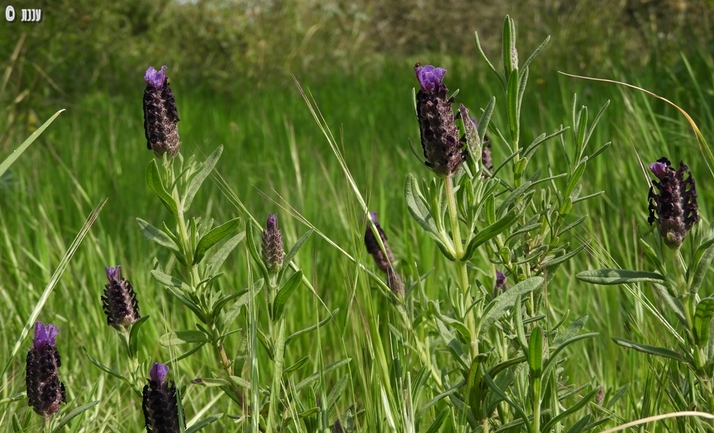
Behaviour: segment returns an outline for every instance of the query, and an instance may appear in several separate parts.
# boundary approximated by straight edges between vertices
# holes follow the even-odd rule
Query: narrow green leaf
[[[693,327],[695,343],[700,347],[704,347],[708,343],[709,337],[710,322],[714,313],[714,295],[703,299],[697,304]]]
[[[106,366],[89,354],[88,350],[85,346],[81,346],[82,350],[89,360],[93,364],[101,370],[129,384],[133,383],[126,377],[116,370],[110,368],[110,367]]]
[[[228,256],[245,237],[245,232],[241,232],[232,237],[228,240],[212,255],[211,255],[206,264],[209,275],[216,275]]]
[[[478,124],[478,128],[479,142],[483,144],[493,112],[495,108],[496,98],[492,97],[483,112],[479,120]]]
[[[529,348],[527,361],[529,366],[531,378],[541,378],[543,370],[543,355],[542,351],[543,339],[542,331],[538,325],[532,331],[530,336],[528,348]]]
[[[514,306],[515,302],[520,296],[531,292],[540,287],[544,280],[544,277],[531,277],[517,284],[491,301],[485,308],[480,322],[478,325],[478,335],[480,339],[506,312],[506,311]]]
[[[315,373],[297,384],[295,387],[295,392],[298,392],[307,386],[316,381],[323,375],[328,373],[350,362],[351,362],[351,358],[346,358],[331,364],[325,367],[323,371]]]
[[[132,325],[131,328],[129,338],[129,345],[132,356],[138,354],[138,335],[141,328],[146,322],[150,316],[143,316]]]
[[[511,209],[508,213],[498,220],[477,233],[471,240],[467,246],[464,256],[463,261],[469,260],[478,248],[481,245],[494,238],[517,222],[521,212],[516,209]]]
[[[221,145],[210,154],[202,164],[202,168],[190,181],[187,188],[186,193],[183,198],[183,206],[184,212],[188,211],[196,194],[205,180],[214,168],[223,151],[223,145]]]
[[[598,335],[598,333],[594,332],[590,333],[581,334],[574,336],[564,341],[558,345],[554,351],[550,353],[550,355],[547,360],[544,367],[544,375],[546,375],[552,367],[556,366],[560,355],[567,346],[578,341],[588,338],[594,337]]]
[[[541,266],[548,268],[559,265],[576,255],[587,246],[583,244],[565,254],[551,258],[549,258],[542,262]]]
[[[695,254],[695,265],[693,269],[691,280],[689,287],[689,292],[693,294],[697,293],[702,283],[707,272],[710,268],[711,264],[714,259],[714,237],[700,245]]]
[[[326,399],[326,404],[322,407],[329,412],[333,407],[341,396],[348,384],[349,375],[347,373],[341,377],[333,387]]]
[[[310,358],[309,356],[305,356],[290,366],[284,369],[283,371],[283,375],[285,376],[290,374],[300,369],[305,366],[309,362]]]
[[[515,48],[515,41],[516,37],[512,23],[511,18],[507,15],[504,20],[502,32],[502,60],[504,68],[504,73],[506,78],[509,79],[512,73],[518,66],[513,60],[511,50]]]
[[[148,164],[146,172],[146,182],[150,189],[157,195],[160,200],[173,216],[178,217],[178,208],[176,202],[172,196],[166,189],[160,175],[156,159],[152,158],[151,162]]]
[[[448,407],[445,407],[435,418],[425,433],[438,433],[447,416],[449,412]]]
[[[240,226],[240,218],[236,217],[219,226],[214,228],[204,235],[199,241],[194,254],[193,265],[200,263],[207,251],[207,250],[235,231]]]
[[[52,433],[57,433],[61,432],[64,427],[71,421],[78,416],[95,406],[101,401],[97,400],[85,404],[73,410],[61,419],[57,424],[52,431]]]
[[[651,346],[638,343],[623,338],[613,337],[613,341],[618,345],[651,355],[657,356],[674,360],[681,363],[687,364],[687,360],[678,353],[673,350],[667,348]]]
[[[202,419],[186,429],[184,433],[194,433],[202,429],[212,423],[220,419],[224,414],[220,413]]]
[[[269,280],[269,274],[267,269],[263,261],[262,256],[260,252],[257,247],[254,237],[255,232],[252,228],[248,227],[246,229],[247,240],[247,244],[249,251],[255,262],[261,272],[261,274],[265,280]]]
[[[491,71],[497,76],[504,90],[506,89],[506,81],[504,77],[494,66],[490,61],[482,49],[478,35],[478,32],[474,32],[474,37],[476,46],[479,52]]]
[[[489,372],[484,372],[484,379],[488,385],[491,390],[496,394],[504,401],[508,403],[516,412],[523,421],[526,427],[526,431],[531,431],[531,426],[528,415],[527,415],[522,407],[517,403],[511,400],[503,391],[499,386],[495,384],[493,380],[488,373]]]
[[[570,323],[566,329],[565,329],[556,336],[553,341],[553,345],[557,346],[568,340],[573,337],[579,334],[583,327],[589,316],[586,314],[577,318]]]
[[[519,73],[517,69],[511,72],[508,79],[507,102],[507,106],[508,118],[512,139],[516,141],[519,137],[519,132],[520,122],[518,110],[518,103],[519,97],[518,93],[519,85]]]
[[[651,272],[617,269],[599,269],[593,270],[583,271],[577,274],[576,278],[582,281],[594,284],[607,285],[611,285],[626,284],[642,282],[650,282],[663,284],[667,281],[660,273]]]
[[[523,62],[522,68],[527,68],[534,59],[547,44],[550,40],[550,35],[548,35],[545,39],[531,54],[524,63]]]
[[[542,431],[547,432],[551,429],[559,422],[565,419],[571,415],[575,413],[581,409],[595,397],[599,391],[599,389],[594,389],[586,395],[575,404],[559,414],[553,418],[547,423],[543,426]]]
[[[298,270],[285,282],[276,295],[273,307],[273,320],[277,321],[280,317],[288,300],[301,284],[302,280],[302,271]]]
[[[335,317],[339,309],[334,309],[330,315],[318,323],[298,331],[290,335],[285,341],[286,347],[293,340],[299,336],[317,329],[323,326]]]
[[[226,311],[225,315],[220,318],[219,329],[223,332],[231,325],[241,312],[243,306],[247,305],[249,302],[251,297],[257,294],[261,290],[264,280],[260,279],[255,282],[254,290],[250,291],[246,291],[238,297],[238,298]],[[214,316],[218,313],[214,308]]]
[[[576,137],[576,151],[574,161],[580,165],[581,161],[580,159],[584,150],[585,144],[585,139],[587,130],[588,110],[586,106],[582,106],[578,114],[579,114],[578,119],[576,125],[577,130]]]
[[[563,194],[564,197],[570,197],[570,196],[580,180],[584,172],[587,165],[588,158],[586,155],[577,166],[574,171],[570,178],[564,193]]]
[[[147,239],[160,245],[172,251],[176,256],[178,258],[182,256],[179,246],[173,241],[169,235],[162,230],[152,225],[146,221],[140,218],[136,218],[137,223],[142,233]]]
[[[172,287],[182,292],[190,293],[193,289],[177,277],[172,276],[165,273],[159,270],[152,270],[151,274],[154,279],[161,284],[168,287]]]
[[[0,164],[0,179],[7,170],[20,156],[45,130],[64,110],[64,109],[58,111],[52,116],[32,134]]]
[[[166,347],[179,345],[187,343],[206,343],[210,342],[205,333],[197,330],[182,330],[164,334],[159,338],[158,343],[162,346]]]
[[[458,331],[462,335],[463,341],[468,342],[470,341],[470,332],[466,325],[457,320],[452,318],[447,315],[441,313],[439,306],[436,302],[432,301],[428,301],[428,307],[429,311],[441,320],[445,324],[450,326]]]
[[[418,182],[415,176],[411,172],[407,176],[405,183],[405,198],[409,211],[412,216],[423,229],[429,233],[435,234],[438,232],[434,220],[424,202],[425,200],[419,188]]]
[[[314,231],[313,229],[309,229],[292,247],[284,257],[283,260],[283,266],[278,277],[278,280],[281,280],[284,273],[290,268],[289,265],[298,252],[313,233]]]

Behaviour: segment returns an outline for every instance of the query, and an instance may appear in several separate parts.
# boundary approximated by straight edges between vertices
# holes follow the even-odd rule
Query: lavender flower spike
[[[416,96],[417,104],[417,115],[420,127],[421,142],[427,166],[438,175],[444,177],[449,177],[458,171],[467,154],[460,142],[452,108],[453,98],[447,98],[448,89],[442,81],[447,70],[429,65],[423,66],[417,63],[414,70],[420,85],[420,89]]]
[[[147,85],[144,92],[143,101],[145,136],[147,140],[147,146],[159,159],[166,152],[172,157],[176,155],[180,148],[180,143],[177,125],[179,118],[174,96],[169,85],[169,77],[165,75],[166,65],[158,71],[152,67],[147,68],[144,78]]]
[[[283,263],[284,253],[283,243],[281,231],[278,227],[278,222],[277,215],[271,214],[267,217],[266,230],[263,231],[262,240],[262,251],[263,261],[269,272],[274,275],[278,273],[282,267]]]
[[[28,352],[26,360],[26,383],[28,402],[35,412],[47,419],[59,411],[61,403],[66,402],[66,394],[64,384],[59,380],[58,370],[61,365],[60,355],[55,345],[59,330],[55,325],[51,324],[46,325],[39,321],[35,323],[33,346]]]
[[[694,179],[686,166],[681,162],[678,170],[671,169],[671,162],[665,157],[650,165],[650,169],[660,181],[652,181],[653,187],[650,187],[648,199],[650,213],[648,220],[650,225],[656,222],[660,233],[666,245],[673,249],[678,249],[681,245],[686,234],[699,219],[698,214],[697,196]],[[659,192],[655,193],[655,186]],[[684,178],[686,172],[688,177]]]
[[[128,329],[141,318],[135,292],[130,282],[120,277],[120,271],[121,265],[117,265],[115,268],[109,267],[106,268],[106,275],[109,281],[105,286],[104,294],[101,298],[104,312],[107,317],[107,324],[121,331]]]
[[[384,247],[384,253],[382,250],[368,222],[367,223],[364,240],[367,251],[371,254],[378,268],[387,274],[387,285],[396,296],[404,296],[404,286],[400,276],[395,270],[393,264],[395,260],[387,243],[387,238],[385,233],[378,223],[376,212],[371,212],[370,216],[381,239]]]
[[[145,420],[147,433],[180,433],[176,393],[176,388],[173,381],[167,381],[166,377],[169,370],[168,366],[155,362],[150,371],[148,383],[143,389],[143,404],[142,404]]]

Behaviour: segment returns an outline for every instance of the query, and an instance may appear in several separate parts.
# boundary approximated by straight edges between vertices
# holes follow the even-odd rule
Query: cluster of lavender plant
[[[264,227],[243,207],[243,215],[220,224],[188,216],[195,196],[216,165],[222,146],[202,161],[181,156],[178,128],[178,111],[165,66],[158,70],[151,67],[145,72],[144,123],[147,147],[155,154],[146,171],[147,184],[172,217],[168,223],[136,219],[144,236],[169,252],[176,261],[153,262],[152,277],[195,316],[196,329],[176,330],[158,340],[168,345],[179,340],[194,347],[164,363],[139,358],[138,333],[148,316],[141,317],[138,297],[131,283],[121,276],[121,266],[107,267],[101,308],[126,349],[124,372],[109,368],[84,349],[92,364],[128,384],[141,404],[147,432],[194,432],[222,417],[211,415],[187,428],[179,387],[168,377],[169,367],[204,349],[212,352],[215,362],[210,377],[194,378],[192,384],[219,388],[233,403],[235,423],[250,432],[318,431],[346,432],[361,431],[438,432],[448,424],[451,431],[508,432],[590,431],[608,420],[608,409],[622,394],[608,396],[597,383],[570,384],[562,366],[567,346],[597,334],[582,332],[587,315],[566,323],[566,318],[550,317],[543,306],[547,292],[565,291],[553,279],[561,266],[584,248],[571,246],[566,236],[587,217],[575,214],[574,205],[598,194],[582,195],[581,179],[588,163],[606,149],[609,143],[587,154],[589,140],[607,105],[590,122],[587,108],[573,104],[573,124],[522,142],[521,103],[526,91],[530,65],[547,40],[522,65],[519,61],[514,23],[508,18],[504,21],[502,70],[497,69],[476,45],[501,84],[506,108],[504,127],[492,121],[497,99],[491,98],[477,118],[449,92],[444,68],[416,63],[415,106],[424,164],[435,176],[423,180],[410,173],[405,182],[405,199],[409,213],[442,254],[447,267],[429,277],[399,266],[375,211],[365,213],[364,246],[384,278],[371,274],[390,299],[387,319],[365,318],[371,332],[388,320],[388,332],[379,330],[374,334],[375,390],[385,407],[382,418],[352,407],[340,414],[335,406],[350,376],[343,376],[328,390],[315,374],[297,384],[290,376],[311,364],[308,356],[286,366],[286,348],[295,337],[320,329],[335,313],[304,330],[288,330],[289,300],[301,286],[312,287],[293,259],[313,231],[309,231],[286,251],[277,215],[269,214]],[[675,361],[685,369],[676,371],[689,386],[676,390],[688,407],[701,405],[714,412],[714,333],[710,331],[714,297],[700,299],[697,292],[714,257],[714,232],[701,233],[691,256],[683,259],[681,246],[699,218],[694,179],[682,162],[676,171],[665,157],[649,166],[655,177],[649,192],[649,225],[655,225],[661,242],[639,241],[657,272],[629,271],[609,269],[581,272],[578,279],[598,284],[652,283],[679,323],[672,323],[666,313],[658,317],[679,342],[677,350],[616,338],[620,345]],[[59,380],[60,356],[56,346],[57,326],[38,322],[25,367],[28,403],[45,420],[46,430],[66,399],[65,385]],[[224,262],[243,239],[258,273],[247,289],[227,292],[220,284]],[[549,145],[564,152],[568,167],[527,170],[536,153]],[[262,346],[272,365],[270,383],[260,383],[256,351]],[[229,336],[237,336],[236,322],[242,316],[248,325],[234,357],[225,346]],[[322,375],[350,362],[349,358],[323,368]],[[504,159],[495,167],[492,151],[496,145]],[[262,305],[257,296],[265,288]]]
[[[668,158],[663,157],[648,166],[656,180],[651,181],[648,197],[649,211],[648,223],[654,229],[642,234],[638,242],[655,271],[604,269],[585,271],[575,276],[582,281],[603,285],[631,285],[650,282],[661,301],[659,308],[648,304],[649,310],[662,326],[664,336],[670,336],[673,341],[669,347],[655,346],[618,337],[613,338],[614,342],[624,347],[673,362],[665,374],[670,384],[665,393],[673,407],[678,410],[689,410],[701,408],[708,412],[714,411],[714,333],[711,329],[714,310],[714,296],[699,297],[699,293],[714,256],[714,232],[710,227],[693,230],[699,219],[696,187],[694,177],[682,161],[676,170]],[[698,419],[677,419],[677,428],[683,431],[687,429],[701,430],[704,426]],[[686,236],[692,231],[695,236]]]

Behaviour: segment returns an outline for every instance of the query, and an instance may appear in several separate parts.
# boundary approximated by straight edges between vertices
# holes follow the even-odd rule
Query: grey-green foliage
[[[402,402],[405,407],[424,405],[421,414],[433,406],[439,411],[431,419],[438,426],[447,415],[455,429],[535,432],[558,431],[570,426],[576,431],[586,431],[606,420],[583,412],[599,392],[595,387],[571,387],[558,365],[564,361],[564,349],[571,344],[598,334],[581,332],[585,318],[567,324],[542,314],[543,290],[568,290],[550,285],[559,267],[583,249],[585,245],[571,245],[569,234],[585,220],[586,215],[577,215],[577,203],[598,194],[581,196],[583,175],[588,164],[608,147],[609,142],[590,152],[588,146],[594,129],[602,117],[607,103],[591,121],[587,107],[579,107],[574,99],[572,125],[538,135],[531,143],[523,144],[521,131],[531,127],[523,122],[530,117],[521,112],[532,60],[546,45],[548,38],[523,63],[519,63],[514,22],[507,16],[503,28],[502,70],[483,57],[502,85],[507,134],[491,119],[498,97],[490,99],[475,130],[463,105],[459,115],[468,157],[458,174],[419,182],[418,175],[408,174],[404,194],[409,212],[452,265],[454,272],[440,277],[443,296],[436,300],[428,298],[420,283],[413,285],[407,311],[397,304],[405,329],[414,331],[407,339],[425,365],[441,365],[439,370],[431,368],[431,380],[418,384],[432,388],[432,401]],[[481,165],[481,153],[487,134],[493,146],[507,146],[509,155],[489,174]],[[537,152],[560,152],[567,164],[557,167],[528,165]],[[493,289],[495,270],[507,274],[510,287]],[[440,348],[447,356],[425,351],[423,347]],[[402,387],[409,383],[409,374],[403,373],[400,378]]]

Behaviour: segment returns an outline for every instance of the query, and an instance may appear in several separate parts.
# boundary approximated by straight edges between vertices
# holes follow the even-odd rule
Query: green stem
[[[532,433],[540,433],[540,427],[541,405],[541,382],[540,378],[535,378],[533,384],[533,414]]]
[[[192,265],[193,257],[193,248],[187,227],[186,219],[184,214],[183,203],[182,199],[177,187],[173,187],[172,196],[176,205],[177,211],[176,219],[178,230],[181,251],[187,264],[186,268],[189,278],[190,285],[194,291],[199,291],[199,284],[201,280],[198,268],[197,266]],[[217,327],[215,323],[212,319],[210,323],[205,323],[211,331],[212,344],[216,352],[221,367],[224,371],[233,391],[240,402],[241,406],[245,407],[241,389],[235,384],[231,378],[233,375],[231,362],[227,355],[220,336],[216,334]],[[173,173],[173,167],[169,164],[164,166],[173,185],[177,183]],[[211,317],[210,312],[207,311],[203,302],[203,297],[198,295],[198,302],[206,317]]]
[[[473,301],[469,291],[469,282],[467,264],[463,259],[465,253],[461,238],[455,192],[452,177],[447,177],[445,181],[446,189],[446,197],[454,244],[455,256],[455,261],[460,281],[462,297],[461,298],[461,312],[465,317],[471,337],[470,346],[471,359],[475,359],[479,355],[478,342],[478,333],[474,315],[481,312],[472,311],[467,314],[467,311]]]
[[[276,419],[277,415],[282,382],[281,380],[284,366],[285,332],[285,318],[281,317],[278,321],[277,328],[277,334],[274,338],[275,346],[273,379],[270,397],[270,401],[267,427],[266,432],[269,433],[275,432],[279,425]]]

